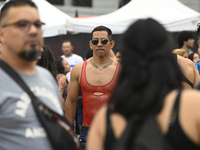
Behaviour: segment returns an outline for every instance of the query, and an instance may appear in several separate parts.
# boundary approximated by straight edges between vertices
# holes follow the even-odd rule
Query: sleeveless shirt
[[[117,64],[114,75],[110,82],[104,85],[96,86],[89,84],[86,77],[86,70],[87,60],[83,62],[82,70],[81,74],[80,83],[82,95],[83,107],[83,125],[87,127],[89,127],[94,115],[98,111],[101,106],[107,103],[116,85],[118,80],[120,64],[118,62]],[[104,93],[100,95],[96,95],[93,93],[98,92]]]

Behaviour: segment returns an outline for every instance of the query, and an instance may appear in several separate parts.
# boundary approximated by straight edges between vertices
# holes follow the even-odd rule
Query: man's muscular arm
[[[75,65],[71,72],[70,80],[68,88],[68,93],[65,104],[65,117],[69,120],[72,125],[75,118],[76,108],[77,98],[78,100],[80,86],[79,81],[79,76],[82,64],[83,63]]]

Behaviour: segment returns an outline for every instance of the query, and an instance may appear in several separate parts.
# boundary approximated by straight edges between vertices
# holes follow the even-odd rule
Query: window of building
[[[50,3],[56,5],[64,5],[64,0],[46,0]]]
[[[73,6],[79,6],[92,7],[92,0],[73,0]]]

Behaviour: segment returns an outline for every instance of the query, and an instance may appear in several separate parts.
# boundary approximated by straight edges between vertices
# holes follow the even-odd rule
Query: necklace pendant
[[[110,62],[102,67],[101,69],[97,66],[99,65],[97,65],[93,62],[93,58],[91,59],[90,60],[90,61],[93,67],[97,68],[98,70],[99,68],[99,73],[101,74],[102,69],[108,68],[112,63],[113,61],[110,57]]]

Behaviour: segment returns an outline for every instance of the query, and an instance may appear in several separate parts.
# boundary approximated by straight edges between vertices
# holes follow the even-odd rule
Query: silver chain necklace
[[[110,58],[110,62],[102,67],[103,68],[99,68],[98,65],[96,65],[93,61],[93,57],[90,61],[93,67],[94,67],[98,69],[99,69],[99,70],[101,74],[102,69],[107,68],[112,64],[113,60],[111,59]]]

